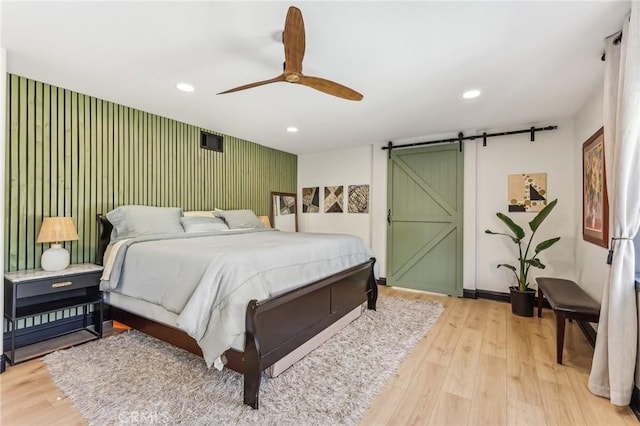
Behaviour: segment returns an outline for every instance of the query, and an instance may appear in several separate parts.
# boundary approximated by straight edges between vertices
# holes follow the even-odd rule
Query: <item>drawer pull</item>
[[[52,288],[57,288],[64,287],[72,285],[72,281],[63,281],[65,282],[60,282],[52,284]]]

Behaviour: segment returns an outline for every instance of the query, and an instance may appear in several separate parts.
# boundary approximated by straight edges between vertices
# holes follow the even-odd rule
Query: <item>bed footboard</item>
[[[259,389],[261,373],[266,369],[355,308],[366,301],[368,309],[376,310],[377,288],[373,273],[374,257],[369,261],[309,285],[260,302],[253,300],[248,305],[246,315],[246,328],[244,358],[244,403],[257,409],[259,404]]]

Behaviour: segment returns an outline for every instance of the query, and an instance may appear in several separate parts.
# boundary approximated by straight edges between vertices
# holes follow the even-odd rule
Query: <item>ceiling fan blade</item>
[[[272,83],[277,82],[281,82],[286,81],[283,73],[281,75],[272,79],[256,82],[248,84],[227,90],[223,92],[217,94],[225,94],[239,91],[255,87]]]
[[[349,100],[358,101],[363,100],[363,95],[352,89],[335,82],[318,77],[302,76],[297,83],[304,85],[328,94]]]
[[[285,23],[285,27],[283,35],[283,39],[285,54],[285,73],[295,73],[300,74],[302,71],[302,62],[305,50],[305,33],[304,24],[301,12],[298,8],[291,6],[288,11]]]

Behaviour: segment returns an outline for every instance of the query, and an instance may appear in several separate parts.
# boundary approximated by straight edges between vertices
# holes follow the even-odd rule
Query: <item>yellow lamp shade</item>
[[[43,219],[43,222],[36,243],[53,243],[50,248],[44,251],[41,258],[41,268],[47,271],[57,271],[65,269],[70,264],[70,259],[69,252],[61,246],[60,242],[64,241],[79,240],[72,218],[70,217],[48,217]]]
[[[38,243],[48,243],[46,242],[58,243],[62,241],[70,241],[79,239],[75,226],[71,217],[45,217],[43,221],[38,237],[36,241]]]
[[[271,226],[270,221],[268,216],[259,216],[259,219],[262,221],[266,228],[271,228]]]

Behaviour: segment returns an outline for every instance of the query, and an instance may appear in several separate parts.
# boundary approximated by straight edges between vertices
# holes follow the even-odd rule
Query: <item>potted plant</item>
[[[523,245],[525,237],[525,231],[511,219],[502,213],[497,213],[497,217],[505,223],[512,233],[506,233],[494,232],[486,229],[485,233],[493,235],[503,235],[510,238],[518,247],[517,267],[510,264],[499,264],[498,267],[504,267],[510,269],[514,274],[518,285],[510,287],[512,311],[516,315],[529,317],[533,316],[535,297],[535,290],[529,288],[528,277],[530,267],[544,269],[545,267],[538,257],[539,253],[549,248],[559,241],[561,237],[555,237],[541,242],[533,248],[531,246],[534,235],[542,223],[557,204],[557,199],[551,202],[547,205],[529,222],[529,226],[532,232],[526,244],[526,248],[523,251]],[[534,252],[530,256],[530,249]]]

